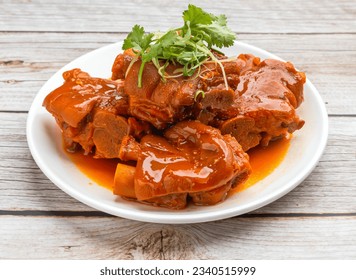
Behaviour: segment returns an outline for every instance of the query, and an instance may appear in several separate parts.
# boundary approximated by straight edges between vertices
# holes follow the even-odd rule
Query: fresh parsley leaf
[[[226,25],[227,21],[226,20],[226,16],[224,15],[219,15],[210,25],[206,26],[200,26],[200,28],[204,30],[211,38],[212,44],[220,48],[224,47],[232,46],[236,37],[236,36]]]
[[[144,28],[138,25],[135,25],[132,29],[132,30],[124,41],[123,44],[123,48],[124,50],[132,48],[134,51],[143,53],[149,47],[152,42],[152,37],[155,35],[151,33],[145,34]]]
[[[176,31],[171,30],[171,31],[166,32],[163,36],[158,39],[157,43],[160,43],[162,46],[162,48],[166,48],[170,46],[175,44],[176,42],[180,40],[179,36]]]
[[[211,24],[215,17],[215,16],[204,11],[201,8],[191,4],[188,4],[188,9],[183,12],[183,19],[185,23],[189,21],[190,22],[190,26],[193,27],[198,24],[202,24],[207,25]]]
[[[165,70],[169,63],[178,64],[183,65],[178,71],[184,76],[191,76],[198,70],[199,71],[201,65],[210,59],[214,61],[221,67],[226,87],[228,86],[224,69],[222,64],[214,55],[211,51],[214,45],[219,48],[233,45],[236,36],[227,26],[227,20],[225,15],[216,16],[206,12],[199,7],[189,4],[188,9],[183,12],[183,19],[184,23],[182,27],[171,30],[164,33],[150,33],[146,34],[144,28],[136,24],[123,42],[123,50],[132,49],[136,54],[136,58],[131,62],[133,63],[139,59],[142,61],[138,75],[138,86],[142,87],[142,76],[145,64],[151,61],[157,69],[163,80],[167,77]]]

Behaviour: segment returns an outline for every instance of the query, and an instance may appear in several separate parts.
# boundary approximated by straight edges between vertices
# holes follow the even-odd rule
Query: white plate
[[[184,210],[177,211],[154,207],[124,200],[114,195],[108,190],[93,183],[89,185],[90,179],[80,172],[63,151],[61,133],[52,116],[41,106],[46,95],[63,83],[62,73],[73,68],[80,68],[95,77],[110,77],[112,64],[116,56],[121,50],[121,43],[116,43],[96,50],[82,56],[65,66],[49,79],[37,94],[30,109],[27,122],[27,140],[34,159],[45,175],[55,184],[69,195],[94,208],[121,217],[142,221],[160,223],[193,223],[210,221],[222,219],[246,213],[266,205],[288,193],[305,179],[315,167],[323,152],[327,141],[328,129],[328,119],[324,104],[318,92],[308,79],[305,88],[305,101],[298,110],[299,116],[307,122],[301,130],[294,133],[289,150],[283,161],[273,173],[246,190],[231,197],[224,202],[213,206],[195,206],[191,205]],[[262,58],[279,58],[271,53],[244,43],[236,42],[234,46],[224,52],[230,56],[241,53],[251,53]]]

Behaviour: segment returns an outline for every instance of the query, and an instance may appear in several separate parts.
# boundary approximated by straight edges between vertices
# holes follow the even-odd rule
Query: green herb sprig
[[[163,80],[174,77],[183,76],[192,76],[197,70],[200,71],[201,65],[210,60],[218,64],[222,71],[226,87],[228,87],[227,81],[223,65],[212,53],[213,47],[223,48],[221,47],[233,46],[236,35],[227,26],[227,20],[225,15],[216,16],[204,11],[199,7],[189,4],[188,9],[183,12],[183,18],[184,24],[181,28],[172,29],[164,33],[154,32],[156,33],[145,33],[143,26],[135,25],[124,41],[123,46],[123,50],[132,49],[136,55],[127,69],[127,73],[133,64],[140,58],[142,62],[138,74],[138,87],[142,87],[142,76],[145,64],[151,61],[156,67]],[[169,63],[179,64],[183,67],[176,70],[177,75],[169,76],[164,72]]]

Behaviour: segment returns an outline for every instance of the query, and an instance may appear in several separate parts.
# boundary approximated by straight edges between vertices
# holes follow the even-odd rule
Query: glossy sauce
[[[265,147],[258,146],[249,150],[247,153],[249,154],[252,172],[248,180],[243,184],[232,190],[232,193],[239,192],[244,190],[250,187],[259,181],[263,179],[273,172],[279,165],[283,160],[288,151],[290,144],[290,139],[283,138],[276,141],[269,142],[269,146]]]
[[[274,169],[278,167],[283,160],[288,151],[290,144],[290,139],[284,138],[270,143],[269,146],[265,148],[259,146],[248,151],[250,158],[250,163],[252,168],[252,172],[248,180],[243,185],[239,186],[232,191],[232,193],[243,191],[266,177],[273,172]],[[73,153],[65,152],[71,160],[78,168],[82,172],[93,181],[102,186],[111,190],[113,189],[116,166],[119,160],[115,159],[95,159],[91,156],[86,156],[81,153]]]
[[[92,155],[86,156],[81,152],[73,153],[65,152],[72,162],[76,165],[79,170],[83,173],[90,179],[99,185],[109,189],[113,191],[114,182],[114,178],[116,167],[119,162],[119,159],[96,159],[91,156]]]

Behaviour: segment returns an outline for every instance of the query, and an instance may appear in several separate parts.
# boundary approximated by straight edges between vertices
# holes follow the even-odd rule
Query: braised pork
[[[259,144],[267,146],[269,141],[283,137],[302,127],[305,122],[298,117],[295,109],[300,105],[303,100],[303,85],[305,82],[305,74],[297,71],[291,63],[270,59],[262,61],[251,55],[240,55],[237,59],[236,65],[234,69],[237,76],[233,79],[228,71],[227,75],[234,83],[229,82],[229,89],[225,88],[218,70],[211,70],[209,78],[205,77],[202,78],[203,89],[205,93],[205,97],[200,100],[200,111],[198,111],[197,119],[219,128],[223,134],[230,134],[234,136],[242,146],[245,151]]]
[[[124,92],[129,96],[129,114],[141,120],[147,121],[158,129],[163,129],[172,124],[191,116],[191,110],[194,104],[194,95],[197,90],[198,80],[187,77],[179,77],[162,80],[155,66],[151,63],[146,63],[143,72],[142,81],[142,87],[138,87],[138,75],[141,64],[140,60],[136,61],[130,66],[130,62],[133,58],[132,52],[128,51],[118,55],[112,67],[112,79],[125,79]],[[166,75],[175,76],[175,71],[179,66],[169,65],[166,70]]]
[[[224,68],[213,61],[207,61],[191,78],[179,75],[179,65],[168,64],[162,77],[153,63],[146,63],[142,74],[142,86],[137,85],[141,62],[130,49],[117,56],[112,67],[112,80],[91,77],[79,69],[74,69],[63,73],[64,83],[45,98],[43,105],[55,118],[63,133],[64,144],[69,152],[83,149],[85,154],[93,154],[95,158],[118,158],[122,161],[118,165],[115,177],[115,194],[142,202],[174,209],[183,209],[189,200],[198,205],[212,205],[224,200],[230,189],[244,182],[251,172],[248,155],[244,152],[260,144],[266,146],[273,140],[284,137],[302,127],[305,122],[297,116],[296,109],[303,100],[303,85],[306,79],[304,73],[297,71],[291,63],[270,59],[262,61],[252,55],[240,55],[236,58],[229,58],[217,55]],[[129,162],[128,166],[122,162]]]
[[[120,155],[122,160],[137,160],[134,182],[135,193],[138,200],[147,202],[157,205],[176,209],[185,208],[189,196],[195,204],[204,205],[214,204],[224,200],[228,191],[246,180],[251,170],[247,155],[235,139],[229,135],[222,136],[219,130],[196,121],[183,121],[173,126],[164,132],[164,137],[153,135],[145,135],[139,144],[134,142],[133,138],[126,136],[121,147],[122,151]]]
[[[252,55],[240,55],[235,59],[220,58],[224,67],[227,84],[225,84],[221,67],[212,61],[205,63],[199,73],[190,77],[171,78],[164,81],[159,74],[156,67],[151,63],[146,64],[143,72],[142,87],[137,87],[138,72],[142,62],[138,60],[129,67],[133,53],[128,51],[118,56],[113,66],[113,78],[125,78],[124,92],[129,96],[129,113],[139,119],[147,121],[154,125],[157,129],[162,129],[172,124],[185,119],[197,119],[206,124],[219,128],[223,134],[232,134],[242,146],[245,151],[259,144],[267,146],[269,141],[283,137],[302,127],[304,123],[297,115],[295,110],[303,100],[303,85],[305,81],[305,74],[297,71],[291,63],[270,59],[263,61]],[[173,75],[178,66],[168,66],[166,75]]]
[[[53,91],[45,98],[43,104],[46,108],[55,118],[63,133],[64,141],[67,150],[74,151],[79,148],[82,148],[86,154],[93,152],[97,158],[117,158],[122,138],[126,135],[132,135],[139,137],[150,131],[150,126],[146,123],[138,121],[131,117],[128,117],[128,101],[127,97],[123,92],[123,84],[119,82],[115,82],[110,80],[90,77],[89,74],[78,69],[74,69],[63,73],[64,84]]]

